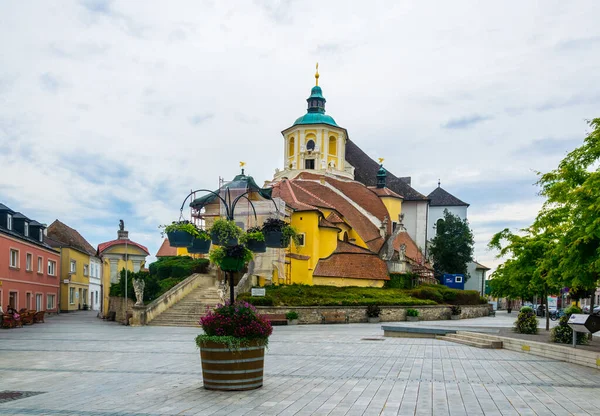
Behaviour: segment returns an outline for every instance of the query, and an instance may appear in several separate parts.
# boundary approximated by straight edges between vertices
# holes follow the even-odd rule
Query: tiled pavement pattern
[[[0,330],[0,391],[28,391],[45,393],[0,404],[0,415],[80,415],[84,416],[133,415],[380,415],[600,415],[600,371],[505,350],[483,350],[437,340],[389,338],[377,340],[383,334],[378,324],[276,327],[267,353],[264,388],[248,392],[215,392],[202,389],[199,355],[193,340],[198,331],[194,328],[157,327],[130,328],[97,320],[91,312],[48,318],[46,324],[10,330]]]

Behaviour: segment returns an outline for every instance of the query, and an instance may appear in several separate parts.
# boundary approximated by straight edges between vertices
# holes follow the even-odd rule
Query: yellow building
[[[331,116],[325,114],[325,98],[318,84],[319,76],[317,72],[316,82],[307,101],[307,113],[295,120],[292,126],[282,131],[284,168],[276,171],[273,180],[267,183],[267,188],[259,188],[251,177],[242,173],[218,190],[219,194],[236,196],[248,191],[249,198],[258,208],[256,221],[250,208],[245,208],[239,217],[236,208],[236,221],[243,229],[260,224],[267,218],[274,216],[287,219],[300,235],[299,245],[292,244],[288,249],[269,249],[263,254],[256,254],[254,263],[249,269],[254,281],[276,284],[290,284],[294,283],[342,286],[359,286],[382,287],[391,273],[416,272],[433,280],[432,269],[404,227],[402,214],[404,197],[387,187],[388,173],[383,167],[382,160],[377,164],[365,154],[366,162],[361,165],[360,178],[355,178],[355,166],[348,163],[347,148],[351,143],[346,129],[339,126]],[[196,199],[191,204],[196,216],[202,219],[209,228],[215,217],[223,216],[224,210],[216,196],[208,195]],[[406,188],[399,179],[390,175],[397,188]],[[260,196],[272,197],[273,201],[262,201]],[[351,152],[356,156],[359,152],[352,147]],[[274,213],[273,202],[280,208]]]
[[[113,283],[118,283],[121,270],[126,269],[131,272],[138,272],[145,266],[146,258],[149,254],[148,249],[144,246],[129,239],[128,232],[124,228],[122,220],[117,239],[99,244],[97,252],[103,263],[102,285],[103,299],[102,312],[105,317],[108,313],[110,285]]]
[[[50,245],[60,250],[61,256],[61,265],[59,307],[61,312],[69,312],[89,308],[89,282],[91,258],[95,256],[95,249],[74,229],[56,219],[47,229],[47,240]]]

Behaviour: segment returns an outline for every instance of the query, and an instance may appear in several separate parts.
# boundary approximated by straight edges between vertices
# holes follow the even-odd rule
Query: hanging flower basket
[[[209,252],[211,245],[211,241],[212,240],[208,239],[194,238],[191,245],[187,247],[187,249],[188,253],[193,254],[205,254]]]
[[[237,272],[243,269],[245,265],[245,262],[243,258],[228,257],[224,257],[221,262],[220,267],[223,271]]]
[[[241,242],[246,245],[247,248],[253,252],[258,253],[262,253],[266,252],[266,248],[265,237],[260,227],[252,227],[247,230],[245,234],[241,238]]]
[[[253,252],[258,253],[265,253],[266,251],[266,246],[267,248],[265,241],[249,240],[248,240],[246,244],[247,248]]]
[[[243,232],[241,228],[236,225],[233,221],[229,220],[221,219],[217,219],[213,224],[210,230],[210,234],[211,238],[213,244],[224,247],[230,247],[238,245],[238,240]]]
[[[297,245],[298,234],[297,234],[296,230],[284,221],[278,219],[270,218],[265,221],[262,228],[265,238],[266,247],[277,248],[284,248],[288,247],[292,238],[293,238]]]
[[[194,238],[199,236],[200,231],[195,224],[188,221],[175,221],[171,225],[161,226],[158,228],[164,228],[162,235],[166,234],[169,240],[170,247],[187,247],[191,245]]]
[[[252,260],[253,256],[252,252],[242,245],[239,245],[231,247],[224,247],[220,246],[210,251],[209,260],[219,267],[224,271],[238,272],[244,268],[245,264]]]

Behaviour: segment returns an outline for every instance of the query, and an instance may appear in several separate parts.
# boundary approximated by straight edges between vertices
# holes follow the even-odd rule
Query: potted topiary
[[[164,228],[161,234],[164,238],[164,234],[166,234],[169,240],[170,247],[187,247],[191,244],[193,239],[198,235],[198,229],[196,225],[186,220],[181,221],[175,221],[170,225],[159,226],[159,228]]]
[[[459,320],[462,312],[461,307],[456,305],[452,305],[454,306],[451,306],[451,314],[450,319],[453,320]]]
[[[218,247],[211,250],[209,257],[210,261],[217,265],[224,271],[236,272],[242,270],[247,263],[252,260],[253,256],[252,252],[242,245],[235,245],[237,246],[225,247]]]
[[[415,309],[407,309],[406,312],[406,320],[409,321],[418,321],[419,311]]]
[[[260,227],[253,227],[248,229],[244,235],[240,239],[243,244],[245,244],[248,249],[254,252],[262,253],[266,252],[265,237]]]
[[[297,325],[299,316],[297,312],[295,311],[290,311],[285,314],[286,316],[288,326],[289,325]]]
[[[367,318],[369,323],[376,323],[380,322],[380,316],[381,310],[379,306],[375,305],[368,305],[366,309]]]
[[[289,225],[289,224],[282,220],[274,218],[269,218],[264,223],[262,229],[265,239],[266,247],[277,248],[285,248],[290,244],[290,240],[293,238],[296,244],[298,244],[298,235],[295,229]]]
[[[219,218],[215,220],[210,230],[211,239],[213,244],[226,247],[238,245],[238,240],[243,232],[241,228],[236,225],[234,221]]]
[[[272,332],[272,327],[269,320],[258,314],[255,308],[246,302],[240,301],[233,304],[218,305],[199,321],[205,334],[196,336],[196,344],[200,350],[204,385],[204,389],[229,391],[236,390],[251,390],[261,387],[263,383],[264,361],[264,350],[268,343],[268,338]]]
[[[204,254],[208,253],[211,245],[211,240],[210,236],[207,231],[199,229],[197,235],[192,241],[192,242],[187,248],[188,253],[193,254]]]

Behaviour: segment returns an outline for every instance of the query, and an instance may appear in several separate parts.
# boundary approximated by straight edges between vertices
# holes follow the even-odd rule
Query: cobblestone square
[[[379,324],[319,325],[275,327],[266,358],[264,388],[248,392],[216,392],[203,389],[199,354],[193,340],[201,329],[170,327],[148,327],[130,328],[96,319],[93,313],[83,312],[48,318],[45,323],[18,329],[0,331],[0,392],[44,392],[0,403],[0,415],[74,415],[93,416],[126,415],[473,415],[600,415],[600,372],[593,369],[505,350],[485,350],[434,339],[383,338]]]

